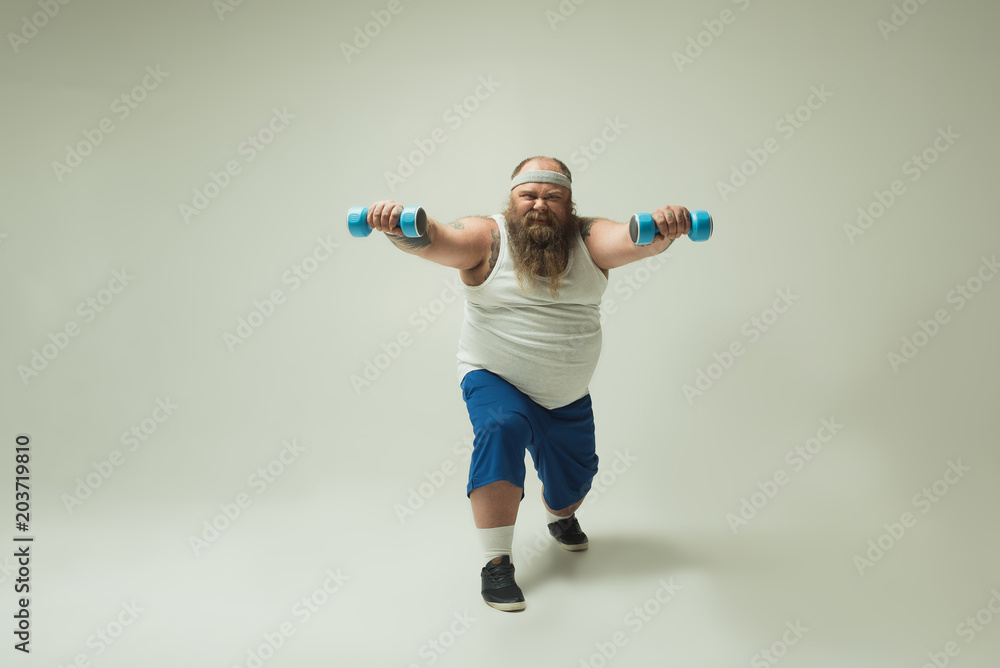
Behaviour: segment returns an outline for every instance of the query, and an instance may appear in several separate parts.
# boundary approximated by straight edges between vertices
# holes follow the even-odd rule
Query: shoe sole
[[[523,602],[503,603],[484,601],[489,606],[502,611],[519,611],[525,609],[527,603]]]
[[[564,549],[570,551],[580,551],[587,550],[589,546],[589,543],[575,544],[567,544],[559,542],[560,546]]]

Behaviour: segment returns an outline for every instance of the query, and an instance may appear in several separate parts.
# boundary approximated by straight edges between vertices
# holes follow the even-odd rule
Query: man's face
[[[508,224],[508,237],[518,279],[532,285],[539,278],[550,279],[553,296],[558,291],[559,277],[566,269],[574,237],[578,234],[570,191],[562,186],[540,183],[526,183],[515,187],[511,192],[510,201],[504,216]]]
[[[569,189],[554,184],[534,183],[525,183],[514,188],[511,194],[511,205],[515,214],[515,222],[531,223],[530,226],[555,224],[563,226],[569,221],[571,208]]]
[[[515,187],[511,193],[510,201],[505,217],[510,225],[515,228],[515,233],[520,230],[523,236],[529,243],[546,245],[557,239],[567,239],[571,232],[570,226],[573,220],[571,195],[568,189],[554,184],[534,183],[526,183]]]

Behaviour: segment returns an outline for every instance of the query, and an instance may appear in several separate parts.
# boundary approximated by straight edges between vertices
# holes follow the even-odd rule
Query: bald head
[[[569,171],[562,162],[556,159],[543,156],[538,156],[523,160],[513,172],[511,186],[512,198],[516,198],[519,194],[527,189],[555,191],[570,199],[572,186]]]
[[[553,171],[563,173],[562,165],[554,159],[545,157],[529,158],[527,161],[522,163],[521,168],[515,171],[515,176],[523,171],[540,170]]]

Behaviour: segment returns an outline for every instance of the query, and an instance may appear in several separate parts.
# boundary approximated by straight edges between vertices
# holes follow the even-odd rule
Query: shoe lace
[[[493,588],[499,588],[514,584],[514,580],[513,576],[514,570],[512,565],[496,564],[491,564],[487,565],[486,570],[490,583]]]
[[[581,531],[578,520],[575,516],[559,520],[555,524],[560,534],[572,533]]]

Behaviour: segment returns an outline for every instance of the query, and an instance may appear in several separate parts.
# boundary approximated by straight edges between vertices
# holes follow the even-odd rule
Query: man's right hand
[[[491,218],[477,217],[463,217],[452,223],[442,224],[428,216],[426,233],[423,237],[409,238],[402,234],[398,224],[404,207],[393,200],[380,200],[369,206],[367,222],[373,229],[387,234],[394,245],[406,252],[417,255],[438,264],[459,269],[463,281],[468,285],[477,285],[482,283],[493,267],[500,244],[500,235],[496,221]]]
[[[386,233],[392,236],[403,236],[398,225],[404,206],[392,200],[384,200],[376,202],[369,207],[367,221],[374,230]]]

